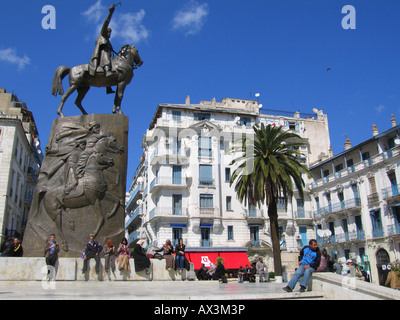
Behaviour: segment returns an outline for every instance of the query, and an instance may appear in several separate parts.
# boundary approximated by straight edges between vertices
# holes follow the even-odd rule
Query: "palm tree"
[[[241,154],[233,160],[230,165],[238,165],[231,177],[230,184],[235,183],[235,190],[240,201],[249,205],[256,205],[260,208],[264,203],[268,207],[274,263],[275,274],[281,277],[282,271],[280,249],[277,204],[278,198],[290,199],[293,193],[294,185],[296,186],[300,196],[303,200],[303,190],[304,182],[302,178],[302,173],[312,176],[301,160],[302,155],[298,150],[300,146],[305,144],[302,138],[297,134],[291,131],[285,131],[282,126],[266,125],[262,123],[260,127],[258,124],[253,127],[254,133],[254,139],[243,138],[240,142],[233,147],[230,151]]]

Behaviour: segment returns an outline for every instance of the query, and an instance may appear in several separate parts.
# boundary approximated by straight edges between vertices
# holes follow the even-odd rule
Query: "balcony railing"
[[[143,214],[143,207],[138,207],[138,209],[137,207],[130,217],[129,219],[125,224],[125,228],[129,228],[127,227],[137,218],[142,216]]]
[[[199,186],[213,186],[214,184],[214,179],[210,178],[199,178]]]
[[[187,216],[188,212],[187,208],[181,207],[174,208],[172,207],[156,207],[151,210],[149,214],[149,219],[151,219],[157,217],[166,217],[183,216]]]
[[[166,177],[158,177],[154,178],[150,184],[150,190],[152,190],[156,187],[160,187],[165,186],[171,187],[175,186],[180,187],[186,187],[187,185],[187,179],[184,177],[176,177],[168,176]]]
[[[362,160],[355,164],[336,172],[332,173],[328,176],[320,178],[312,183],[313,188],[317,187],[322,186],[327,183],[333,182],[333,181],[341,179],[347,176],[365,169],[371,166],[379,163],[388,159],[396,156],[400,154],[400,147],[396,146],[397,147],[391,149],[375,155],[368,159]]]
[[[378,228],[374,228],[372,231],[372,234],[373,238],[383,237],[384,235],[384,231],[382,227]]]
[[[361,206],[361,202],[360,198],[352,198],[354,199],[350,199],[342,201],[338,203],[332,204],[324,207],[320,207],[317,211],[316,213],[316,217],[319,217],[327,214],[336,213],[340,212],[340,211],[353,209],[358,207]]]
[[[303,219],[312,219],[313,217],[313,216],[311,211],[307,211],[303,209],[305,208],[298,208],[298,209],[295,216],[298,218]]]
[[[393,185],[390,187],[382,189],[382,194],[383,198],[386,198],[395,196],[399,195],[399,185]]]
[[[400,234],[400,224],[398,223],[394,223],[396,224],[389,225],[387,226],[388,230],[388,235],[391,235]]]

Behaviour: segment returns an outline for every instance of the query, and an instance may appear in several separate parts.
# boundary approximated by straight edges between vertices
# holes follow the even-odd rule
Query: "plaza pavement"
[[[238,283],[237,281],[224,284],[214,281],[110,281],[57,281],[53,282],[39,281],[0,281],[0,300],[122,300],[159,300],[163,301],[182,300],[257,300],[294,299],[323,299],[322,292],[314,291],[299,293],[297,286],[294,292],[288,293],[282,290],[285,284],[272,282],[266,283]]]

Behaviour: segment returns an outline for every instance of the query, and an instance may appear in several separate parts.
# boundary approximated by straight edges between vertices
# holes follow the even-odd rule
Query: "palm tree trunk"
[[[276,276],[282,276],[282,270],[281,255],[279,237],[278,215],[277,212],[277,204],[275,200],[272,200],[269,206],[268,207],[268,214],[270,222],[270,227],[272,247],[273,251],[274,265],[274,272]]]

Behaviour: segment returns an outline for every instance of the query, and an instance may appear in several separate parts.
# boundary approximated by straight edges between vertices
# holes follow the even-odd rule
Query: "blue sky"
[[[260,101],[265,108],[312,113],[313,108],[321,109],[328,115],[332,148],[335,154],[343,151],[344,135],[349,137],[354,145],[372,136],[372,124],[375,123],[381,132],[389,128],[392,112],[400,124],[400,40],[400,2],[395,0],[272,0],[168,0],[136,0],[123,2],[114,12],[112,44],[116,50],[127,43],[136,45],[144,62],[143,66],[135,71],[135,77],[126,90],[122,110],[130,119],[127,187],[139,161],[141,140],[159,103],[183,103],[189,94],[193,103],[214,98],[218,101],[225,97],[245,99],[254,98],[254,93],[260,92]],[[0,14],[0,86],[17,95],[33,111],[43,147],[47,141],[60,99],[51,95],[51,82],[56,68],[62,64],[70,67],[89,62],[99,27],[108,13],[107,8],[115,2],[107,0],[74,0],[64,1],[21,0],[2,2]],[[113,95],[105,96],[105,88],[92,88],[82,103],[89,113],[110,113],[113,105]],[[56,29],[42,29],[42,7],[52,4],[56,10]],[[356,10],[356,29],[342,29],[342,7],[351,4]],[[79,115],[74,103],[76,92],[67,101],[63,111],[67,115]],[[65,78],[64,89],[69,85]]]

